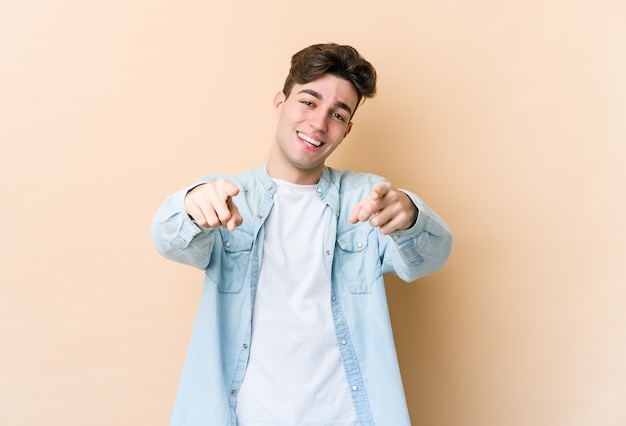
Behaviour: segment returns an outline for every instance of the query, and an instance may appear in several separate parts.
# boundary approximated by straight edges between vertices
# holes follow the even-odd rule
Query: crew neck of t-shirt
[[[313,189],[317,187],[319,185],[315,184],[298,184],[294,183],[284,180],[280,179],[272,178],[275,183],[279,186],[283,186],[298,189]]]

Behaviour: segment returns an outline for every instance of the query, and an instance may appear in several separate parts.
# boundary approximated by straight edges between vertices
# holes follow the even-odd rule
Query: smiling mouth
[[[300,132],[297,132],[297,134],[298,138],[307,143],[316,147],[320,147],[323,143],[323,142],[316,139],[310,137]]]

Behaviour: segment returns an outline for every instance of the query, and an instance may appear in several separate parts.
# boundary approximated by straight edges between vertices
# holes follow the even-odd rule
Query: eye
[[[314,105],[314,103],[312,101],[304,99],[304,100],[299,101],[306,106],[311,107],[315,106]]]
[[[345,122],[345,117],[339,113],[335,112],[334,112],[330,115],[333,117],[343,122]]]

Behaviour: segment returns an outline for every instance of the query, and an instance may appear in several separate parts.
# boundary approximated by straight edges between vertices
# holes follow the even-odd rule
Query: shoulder
[[[232,175],[228,174],[218,173],[214,173],[206,175],[202,178],[198,179],[196,183],[207,183],[216,181],[222,179],[229,181],[236,185],[241,189],[249,188],[253,186],[255,181],[255,169],[249,169],[237,173]]]
[[[376,184],[387,180],[383,177],[371,173],[357,172],[350,170],[339,170],[328,167],[327,172],[330,180],[333,185],[337,187],[340,193],[350,192],[359,190],[367,192]]]

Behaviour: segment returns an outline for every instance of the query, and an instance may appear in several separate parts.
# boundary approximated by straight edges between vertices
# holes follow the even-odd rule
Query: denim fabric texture
[[[245,375],[250,347],[253,304],[263,252],[263,225],[272,207],[276,186],[263,166],[232,176],[210,175],[166,199],[153,219],[151,232],[156,249],[167,258],[205,270],[204,284],[170,425],[236,425],[237,395]],[[332,311],[337,343],[360,425],[402,426],[410,424],[388,311],[383,275],[389,272],[409,282],[434,272],[444,264],[450,253],[452,237],[447,225],[416,195],[405,191],[419,210],[417,221],[411,228],[383,236],[367,222],[351,224],[349,218],[353,207],[370,193],[373,186],[384,179],[376,175],[336,170],[326,167],[317,186],[317,195],[333,210],[333,218],[321,232],[325,232],[323,250],[331,280],[327,298]],[[228,179],[240,188],[240,193],[233,199],[243,218],[243,224],[233,232],[223,229],[202,229],[184,212],[184,197],[192,187],[220,178]]]

